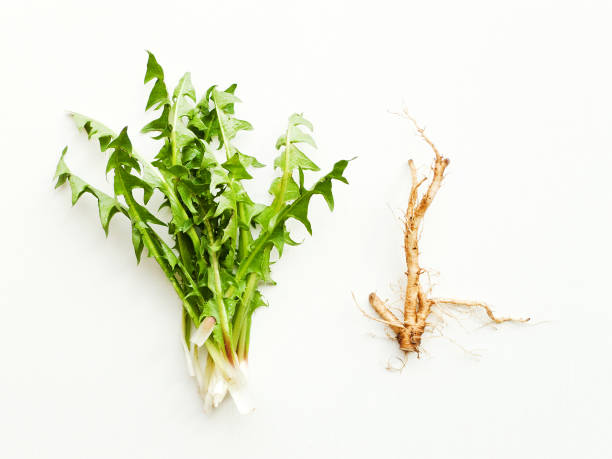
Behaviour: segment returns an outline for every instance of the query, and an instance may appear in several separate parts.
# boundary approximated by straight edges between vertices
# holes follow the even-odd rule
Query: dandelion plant
[[[334,205],[332,186],[334,180],[348,183],[343,174],[349,161],[340,160],[310,188],[305,185],[305,172],[320,170],[303,152],[305,146],[317,147],[311,135],[313,125],[299,113],[291,115],[284,133],[277,140],[274,167],[278,174],[269,187],[271,204],[254,203],[244,188],[243,181],[253,179],[250,170],[264,166],[256,158],[241,152],[234,143],[238,132],[252,129],[251,124],[235,117],[235,104],[241,101],[235,96],[236,84],[224,90],[212,85],[198,101],[188,72],[183,76],[172,93],[168,92],[163,71],[153,54],[149,52],[144,83],[153,83],[145,109],[157,112],[158,117],[142,128],[141,133],[152,133],[162,146],[151,163],[134,150],[127,126],[117,133],[94,119],[75,113],[70,113],[77,126],[99,143],[100,150],[108,154],[106,174],[112,174],[113,194],[106,194],[72,173],[65,162],[66,148],[62,151],[56,172],[57,187],[68,181],[74,205],[83,194],[89,193],[97,199],[101,224],[107,236],[112,217],[120,214],[130,220],[134,250],[138,263],[145,248],[148,256],[154,258],[175,291],[182,306],[182,340],[191,374],[195,377],[206,410],[218,406],[228,391],[241,412],[250,411],[251,406],[245,391],[247,364],[253,311],[266,304],[260,290],[264,284],[272,284],[270,265],[282,255],[286,245],[295,245],[285,224],[292,218],[301,222],[311,234],[311,224],[308,218],[309,202],[314,195],[322,195],[331,211]],[[149,209],[153,193],[161,193],[162,205],[157,211]],[[172,244],[166,244],[164,234],[170,237]]]

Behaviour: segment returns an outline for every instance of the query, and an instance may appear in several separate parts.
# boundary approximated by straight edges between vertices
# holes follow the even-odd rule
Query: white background
[[[11,2],[0,7],[2,108],[0,112],[2,164],[1,190],[0,455],[7,458],[342,457],[430,458],[609,458],[611,364],[610,244],[612,117],[612,68],[610,61],[612,7],[605,1],[532,1],[221,2]],[[129,123],[136,148],[153,155],[155,144],[136,133],[151,115],[142,114],[148,91],[142,84],[146,59],[145,48],[154,51],[172,83],[189,69],[197,89],[238,82],[239,114],[256,128],[237,139],[242,150],[270,165],[275,141],[291,112],[300,111],[313,121],[319,149],[311,156],[326,169],[337,159],[359,156],[346,170],[351,184],[336,187],[336,210],[330,214],[321,200],[312,203],[313,236],[288,251],[272,273],[279,285],[264,290],[271,307],[255,314],[251,347],[251,385],[257,404],[256,413],[242,418],[229,400],[213,415],[204,415],[193,382],[187,375],[179,339],[179,303],[160,270],[149,258],[136,267],[126,221],[116,217],[107,240],[98,222],[95,202],[88,196],[71,209],[68,189],[53,191],[51,179],[62,146],[69,144],[68,164],[83,177],[105,189],[104,157],[73,128],[64,110],[89,113],[117,130]],[[425,338],[422,358],[411,357],[402,373],[386,370],[397,354],[395,342],[385,339],[382,325],[364,318],[351,298],[352,291],[363,308],[371,291],[396,301],[404,267],[398,218],[407,198],[410,157],[426,174],[432,156],[407,122],[389,113],[406,105],[451,162],[444,185],[426,218],[422,245],[423,265],[438,273],[434,295],[487,301],[502,315],[533,317],[529,326],[481,327],[480,315],[457,314],[465,330],[449,317],[445,338]],[[252,192],[262,201],[272,171],[260,171]]]

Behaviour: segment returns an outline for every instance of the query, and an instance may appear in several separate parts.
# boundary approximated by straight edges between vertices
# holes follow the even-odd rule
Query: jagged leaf
[[[291,171],[292,171],[299,167],[305,170],[318,171],[320,170],[318,166],[311,161],[306,155],[293,144],[289,144],[275,160],[274,163],[274,167],[282,169],[285,169],[285,165]]]
[[[313,139],[311,135],[304,132],[297,126],[289,126],[287,135],[291,143],[306,143],[310,145],[315,148],[317,148],[316,144]]]
[[[158,136],[153,138],[159,139],[168,136],[170,131],[168,120],[169,116],[170,107],[166,104],[162,113],[160,117],[152,121],[146,125],[141,129],[141,133],[158,132],[159,134]]]
[[[308,128],[312,133],[313,129],[314,131],[312,123],[303,117],[303,114],[293,113],[289,118],[289,123],[291,126],[295,126],[302,125]]]
[[[243,207],[244,211],[241,215],[241,221],[239,222],[242,226],[247,228],[251,225],[251,221],[263,211],[265,210],[267,206],[263,204],[245,202]]]
[[[164,80],[164,73],[162,67],[158,63],[155,57],[151,52],[147,50],[148,55],[148,59],[146,71],[144,79],[145,84],[155,78],[159,80]]]
[[[196,102],[196,97],[195,90],[192,84],[191,79],[191,75],[189,71],[183,75],[174,91],[173,96],[174,100],[178,100],[182,97],[189,97],[194,102]],[[181,113],[186,114],[186,111],[181,111]]]
[[[232,157],[222,164],[222,167],[229,171],[235,180],[249,179],[253,178],[247,171],[247,166],[244,165],[240,157],[240,153],[235,153]]]
[[[152,89],[147,102],[145,110],[149,110],[152,107],[156,109],[161,106],[165,105],[169,102],[167,90],[165,84],[162,80],[157,80]]]
[[[292,177],[289,177],[286,188],[284,191],[284,195],[282,198],[282,202],[290,201],[295,199],[299,197],[300,191],[298,186]],[[281,192],[281,177],[276,177],[273,181],[269,189],[269,193],[275,196],[279,196]]]
[[[68,181],[71,189],[72,199],[72,205],[75,205],[79,198],[85,193],[89,193],[95,197],[98,201],[99,216],[102,227],[106,235],[108,235],[108,230],[111,219],[116,213],[120,212],[127,215],[127,211],[116,198],[112,197],[88,184],[79,177],[72,174],[64,161],[64,157],[67,151],[67,146],[62,152],[56,169],[56,173],[55,177],[57,178],[56,188]]]
[[[162,68],[157,61],[154,55],[149,51],[147,51],[148,55],[147,67],[144,80],[145,84],[154,79],[156,80],[151,90],[146,106],[145,111],[151,108],[157,109],[170,103],[167,90],[164,79],[164,73]]]
[[[171,131],[170,138],[175,150],[179,152],[187,145],[196,138],[195,134],[187,126],[183,118],[188,116],[192,108],[188,101],[190,99],[195,102],[195,91],[192,85],[190,77],[190,73],[186,73],[179,82],[173,93],[173,100],[169,115],[169,123],[171,126]],[[173,162],[176,163],[177,157],[173,152]]]
[[[309,234],[312,234],[312,229],[311,224],[308,218],[308,210],[310,201],[312,194],[308,193],[298,200],[296,202],[290,209],[286,214],[287,218],[291,217],[299,221],[304,225],[307,230]]]
[[[84,130],[87,134],[89,139],[93,139],[98,140],[101,151],[104,152],[115,135],[111,129],[99,122],[83,115],[73,112],[69,112],[78,129]]]
[[[141,233],[138,229],[135,224],[132,224],[132,241],[136,258],[138,263],[140,263],[142,253],[144,246]]]
[[[270,235],[269,240],[274,246],[278,250],[279,257],[282,256],[285,244],[294,246],[298,244],[290,238],[290,234],[287,230],[284,224],[276,226],[276,227]]]
[[[216,106],[221,109],[222,109],[229,105],[238,102],[242,102],[239,98],[232,93],[234,92],[221,91],[215,88],[212,91],[212,97]],[[233,88],[235,91],[235,86]]]

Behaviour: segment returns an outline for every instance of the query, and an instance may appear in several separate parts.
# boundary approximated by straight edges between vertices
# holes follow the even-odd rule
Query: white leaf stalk
[[[191,376],[195,377],[199,393],[204,403],[203,411],[208,412],[219,406],[229,392],[240,414],[248,414],[255,410],[253,405],[247,382],[247,361],[241,361],[237,367],[229,365],[216,365],[212,355],[207,352],[204,346],[215,325],[215,318],[206,318],[190,338],[192,353],[183,339],[183,345],[186,353],[188,369]]]
[[[211,334],[214,328],[216,321],[214,317],[210,316],[204,319],[201,324],[196,331],[191,337],[190,341],[196,346],[202,347],[204,344]]]
[[[193,362],[192,356],[189,348],[184,340],[181,340],[182,345],[184,353],[186,360],[187,369],[190,376],[194,377],[195,375],[194,367]]]
[[[215,366],[208,379],[208,384],[205,392],[202,393],[204,402],[204,412],[210,412],[213,408],[217,408],[226,396],[228,388],[228,385],[221,371]]]
[[[248,414],[254,411],[254,407],[249,389],[248,388],[247,379],[246,375],[241,368],[236,368],[233,375],[228,381],[228,388],[231,396],[238,410],[242,414]]]

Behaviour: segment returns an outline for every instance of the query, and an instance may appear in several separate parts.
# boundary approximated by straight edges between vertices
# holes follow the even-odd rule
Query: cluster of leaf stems
[[[311,234],[308,210],[311,197],[319,193],[333,210],[332,180],[348,183],[343,173],[349,161],[337,161],[331,170],[308,189],[304,184],[304,170],[319,171],[318,167],[298,148],[299,143],[317,147],[308,131],[312,131],[312,124],[299,114],[290,115],[286,131],[279,138],[275,148],[280,152],[273,164],[280,172],[268,189],[273,199],[269,205],[254,203],[241,181],[251,179],[250,168],[264,166],[253,157],[239,152],[233,141],[239,131],[253,129],[249,123],[234,116],[236,84],[223,91],[212,85],[198,101],[188,72],[183,76],[171,95],[167,90],[163,71],[153,54],[149,53],[144,83],[154,82],[145,109],[155,110],[160,116],[141,129],[163,143],[154,161],[149,162],[133,149],[126,127],[118,134],[94,119],[71,112],[77,126],[85,131],[90,139],[98,140],[101,151],[110,153],[105,173],[113,173],[113,195],[104,193],[72,173],[64,161],[67,148],[63,150],[56,172],[57,186],[69,182],[73,206],[85,192],[97,197],[101,224],[107,235],[111,217],[120,213],[131,221],[133,249],[139,262],[144,248],[157,261],[183,304],[183,331],[185,347],[189,352],[198,350],[190,336],[203,325],[205,318],[211,325],[211,338],[202,343],[208,352],[208,363],[225,371],[248,359],[252,313],[255,309],[265,304],[260,291],[262,284],[271,283],[270,266],[274,248],[279,258],[285,245],[295,245],[285,225],[289,217],[299,220]],[[146,206],[155,190],[161,193],[164,207],[169,208],[171,218],[158,217]],[[158,233],[160,227],[164,228],[175,243],[171,248]],[[223,156],[223,162],[217,159],[218,154]]]

